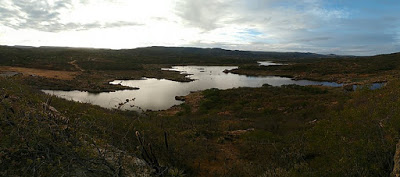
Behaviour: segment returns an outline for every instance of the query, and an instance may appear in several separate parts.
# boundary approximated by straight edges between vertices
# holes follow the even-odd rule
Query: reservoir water
[[[42,90],[48,94],[55,95],[59,97],[85,103],[89,103],[107,108],[116,108],[127,99],[131,100],[135,99],[134,101],[130,101],[120,108],[124,110],[141,110],[135,106],[137,106],[144,110],[164,110],[184,102],[175,100],[175,96],[183,96],[187,95],[191,92],[204,90],[212,88],[225,89],[244,87],[260,87],[264,84],[268,84],[274,86],[279,86],[293,84],[305,86],[308,85],[321,85],[335,87],[339,87],[343,85],[332,82],[321,82],[305,80],[294,80],[290,78],[273,76],[259,77],[253,77],[229,73],[224,73],[223,71],[237,68],[238,67],[226,66],[175,66],[171,68],[164,68],[164,70],[178,71],[183,74],[189,74],[188,77],[195,81],[189,82],[178,82],[164,79],[144,78],[140,80],[115,80],[109,84],[120,84],[124,86],[135,87],[141,88],[138,90],[126,90],[111,92],[95,93],[97,94],[79,91],[64,91]]]

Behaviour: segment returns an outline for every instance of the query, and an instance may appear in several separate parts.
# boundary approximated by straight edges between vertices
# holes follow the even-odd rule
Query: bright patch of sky
[[[153,46],[180,46],[203,47],[217,47],[229,49],[269,51],[290,51],[360,55],[370,55],[396,52],[400,52],[400,1],[396,0],[247,0],[45,0],[41,1],[31,0],[0,0],[0,45],[60,46],[108,48],[114,49]]]

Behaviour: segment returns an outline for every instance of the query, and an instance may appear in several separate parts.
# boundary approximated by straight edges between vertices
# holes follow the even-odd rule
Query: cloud
[[[377,49],[385,51],[398,49],[392,43],[399,43],[399,33],[396,29],[400,26],[398,22],[399,17],[399,13],[395,11],[390,11],[383,13],[372,15],[368,12],[375,11],[382,11],[381,7],[369,1],[352,4],[336,2],[333,6],[331,1],[319,0],[301,0],[297,1],[285,0],[240,0],[234,1],[226,0],[212,1],[188,0],[176,7],[179,15],[184,21],[185,25],[203,30],[202,36],[208,36],[200,40],[193,41],[192,45],[200,45],[199,43],[203,42],[205,46],[213,46],[218,45],[232,47],[240,46],[244,49],[256,50],[301,51],[310,51],[328,53],[349,54],[352,52],[359,54],[367,55],[377,53]],[[246,33],[247,30],[253,30],[258,32],[257,35]],[[220,40],[216,40],[219,36],[225,36]],[[393,47],[386,48],[388,43]],[[364,6],[368,6],[368,8],[359,8]],[[227,34],[220,32],[225,30]],[[362,46],[363,50],[358,49]],[[217,8],[209,8],[212,6]]]
[[[183,19],[187,25],[200,28],[207,31],[215,29],[221,26],[221,20],[225,18],[228,13],[227,9],[229,9],[230,5],[229,1],[215,0],[185,0],[187,1],[182,1],[178,3],[177,8],[177,15]]]
[[[74,30],[87,30],[95,28],[108,28],[130,26],[137,26],[142,24],[134,22],[121,21],[109,22],[101,22],[97,21],[88,23],[74,22],[62,22],[61,15],[64,13],[68,13],[68,11],[72,10],[74,4],[73,4],[72,0],[65,0],[43,1],[32,1],[28,3],[24,0],[14,0],[9,2],[3,1],[0,4],[0,23],[5,26],[10,27],[14,29],[32,29],[40,31],[49,32],[56,32]],[[79,1],[84,4],[88,3],[88,1],[83,0]]]
[[[337,9],[327,10],[329,9],[322,8],[318,0],[300,0],[296,2],[285,0],[235,0],[185,0],[178,4],[176,12],[188,25],[207,30],[211,30],[229,25],[236,25],[236,24],[252,26],[259,26],[268,25],[271,27],[289,29],[302,29],[308,27],[318,21],[325,20],[329,20],[333,18],[344,18],[349,15],[344,11]]]
[[[329,11],[320,7],[315,1],[305,0],[295,3],[288,1],[266,0],[240,0],[236,1],[224,0],[215,1],[207,0],[189,0],[182,3],[177,6],[177,14],[185,21],[184,25],[197,28],[203,30],[204,36],[215,36],[219,33],[225,36],[229,35],[237,38],[237,40],[229,39],[232,41],[241,41],[241,43],[249,43],[259,41],[263,41],[271,43],[288,42],[298,41],[307,38],[314,38],[316,37],[299,36],[292,34],[300,33],[304,33],[304,31],[316,28],[324,21],[328,21],[334,18],[340,18],[344,16],[339,10]],[[257,31],[259,35],[250,35],[245,32],[249,30]],[[202,41],[209,43],[216,38],[209,38]],[[330,15],[321,20],[322,13]],[[230,41],[221,41],[216,42],[226,43]],[[227,35],[220,32],[226,30]],[[288,37],[292,37],[290,40]]]
[[[1,22],[3,25],[11,27],[15,29],[35,29],[47,31],[54,31],[62,25],[58,22],[59,20],[60,11],[68,8],[71,4],[71,0],[61,1],[57,1],[50,3],[47,1],[35,1],[27,2],[24,0],[14,0],[7,4],[8,8],[0,8],[1,13],[0,14]],[[3,7],[7,1],[3,1],[1,5]]]

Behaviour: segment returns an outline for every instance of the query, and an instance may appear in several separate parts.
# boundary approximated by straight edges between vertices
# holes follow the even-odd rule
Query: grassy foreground
[[[187,103],[178,107],[174,113],[162,112],[155,112],[139,115],[133,112],[109,110],[87,104],[76,103],[45,95],[26,85],[18,78],[0,80],[0,135],[0,175],[5,176],[83,176],[129,176],[135,174],[148,174],[156,175],[161,173],[171,176],[261,176],[389,176],[393,167],[393,157],[400,130],[400,82],[392,81],[383,89],[373,91],[365,90],[350,92],[332,88],[295,86],[229,89],[224,91],[212,89],[189,95]]]
[[[107,110],[86,104],[76,103],[48,96],[20,83],[20,79],[8,79],[0,78],[0,127],[1,138],[0,143],[0,176],[111,176],[138,173],[147,169],[136,164],[141,162],[131,154],[135,152],[135,141],[126,134],[134,134],[131,123],[138,118],[138,114]]]

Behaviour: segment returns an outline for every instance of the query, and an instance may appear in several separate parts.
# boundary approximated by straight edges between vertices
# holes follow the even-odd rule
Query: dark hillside
[[[50,69],[71,70],[75,69],[67,62],[75,60],[84,68],[89,69],[104,69],[108,70],[123,69],[135,69],[140,68],[140,64],[232,64],[252,63],[256,60],[294,59],[317,58],[328,58],[332,56],[328,55],[323,55],[308,53],[291,53],[269,52],[260,52],[238,51],[227,50],[216,48],[209,49],[176,47],[153,47],[119,50],[99,49],[77,48],[49,47],[39,47],[39,48],[0,46],[0,65],[17,66],[28,66],[36,68]]]

